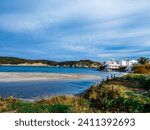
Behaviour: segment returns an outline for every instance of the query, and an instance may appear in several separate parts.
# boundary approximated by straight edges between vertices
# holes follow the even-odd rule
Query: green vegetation
[[[105,69],[105,65],[101,65],[97,70],[99,71],[103,71]]]
[[[150,69],[149,58],[143,57],[142,57],[138,59],[139,64],[137,64],[133,65],[133,69],[132,67],[133,70],[133,73],[146,74],[150,74]]]
[[[0,57],[0,65],[4,65],[8,64],[13,65],[26,64],[24,63],[29,64],[40,63],[50,66],[57,66],[72,67],[86,67],[99,68],[101,65],[101,63],[89,60],[72,61],[59,62],[46,60],[34,60],[24,59],[12,57]]]
[[[132,86],[139,88],[139,89],[143,89],[149,91],[150,89],[150,75],[136,74],[129,74],[127,75],[126,75],[117,79],[121,80],[120,81],[120,82],[123,81],[128,82],[131,84],[129,85],[134,84],[131,86],[128,87],[134,87]]]
[[[135,64],[137,65],[133,65],[133,73],[146,74],[150,74],[150,64]]]
[[[42,60],[31,60],[19,58],[11,57],[0,57],[0,64],[3,65],[8,64],[15,65],[27,63],[28,64],[39,63],[48,64],[46,65],[51,65],[52,66],[57,64],[58,63],[54,61]]]
[[[33,112],[39,113],[43,112],[44,113],[49,112],[53,113],[57,112],[58,113],[62,112],[64,113],[71,112],[71,106],[62,104],[46,105],[48,104],[35,102],[34,103],[30,102],[26,102],[15,99],[11,97],[10,97],[6,99],[2,99],[1,97],[0,106],[0,112],[6,112],[4,111],[11,112],[26,113],[35,113]]]
[[[15,99],[11,97],[4,99],[5,98],[0,98],[0,112],[21,112],[26,113],[35,112],[52,113],[56,113],[63,112],[61,113],[76,112],[74,113],[79,112],[79,113],[84,112],[134,112],[150,112],[150,75],[134,74],[130,74],[125,76],[120,77],[110,80],[104,82],[99,85],[95,86],[93,86],[89,89],[79,96],[59,96],[47,99],[43,99],[39,101],[29,102],[27,102]]]
[[[138,60],[139,64],[148,64],[150,60],[149,59],[149,58],[144,57],[140,57]]]
[[[120,66],[119,68],[119,72],[125,72],[127,67],[125,66]]]
[[[150,86],[149,88],[150,82],[150,75],[135,75],[131,74],[133,75],[127,75],[122,77],[107,81],[103,83],[98,86],[94,86],[86,92],[83,94],[84,98],[85,98],[90,101],[90,107],[96,112],[150,112],[150,97],[149,92]]]
[[[60,61],[59,66],[74,67],[85,67],[98,68],[102,65],[101,63],[89,60],[81,60],[79,61],[69,61],[61,62]]]
[[[58,96],[60,97],[55,97],[48,99],[43,99],[39,101],[31,102],[23,101],[16,99],[12,97],[9,97],[5,99],[4,98],[0,98],[0,112],[10,112],[27,113],[60,113],[77,112],[85,112],[87,108],[86,103],[84,100],[79,97],[69,96]]]

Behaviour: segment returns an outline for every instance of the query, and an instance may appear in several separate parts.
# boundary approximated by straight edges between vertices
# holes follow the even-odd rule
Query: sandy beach
[[[47,73],[23,73],[7,72],[0,72],[0,82],[15,82],[30,81],[36,81],[51,80],[69,80],[73,79],[71,80],[84,79],[99,79],[100,77],[101,76],[92,75],[76,74],[63,74]]]

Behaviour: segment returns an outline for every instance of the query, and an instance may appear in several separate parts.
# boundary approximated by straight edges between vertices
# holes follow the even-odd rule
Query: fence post
[[[113,74],[111,74],[111,79],[113,79]]]
[[[109,76],[107,76],[107,82],[109,80]]]
[[[114,75],[114,80],[116,77],[114,73]]]

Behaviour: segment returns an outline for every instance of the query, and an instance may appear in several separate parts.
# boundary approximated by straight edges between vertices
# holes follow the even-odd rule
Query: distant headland
[[[86,60],[72,61],[67,61],[61,62],[46,60],[33,60],[20,58],[12,57],[8,57],[0,56],[0,66],[49,66],[64,67],[81,67],[94,68],[98,68],[102,66],[102,63],[90,60]]]

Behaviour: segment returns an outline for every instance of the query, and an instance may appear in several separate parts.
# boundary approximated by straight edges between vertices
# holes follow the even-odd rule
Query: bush
[[[48,112],[55,113],[67,113],[71,112],[72,107],[70,105],[58,104],[54,104],[56,105],[49,106],[48,111]]]
[[[38,106],[32,103],[25,103],[21,102],[23,103],[19,103],[18,102],[17,107],[16,109],[18,113],[39,113],[43,111],[42,109],[42,105],[40,106]]]
[[[142,89],[149,90],[150,90],[150,75],[136,74],[130,74],[126,75],[122,77],[119,78],[122,80],[135,81],[139,82]]]
[[[103,84],[100,86],[94,86],[86,92],[82,96],[90,101],[90,107],[96,112],[150,112],[148,108],[147,110],[148,107],[143,107],[147,104],[150,104],[150,99],[147,97],[140,95],[142,94],[136,93],[135,93],[129,89],[123,86],[117,85],[113,85]]]
[[[51,105],[60,104],[64,104],[70,106],[72,106],[72,112],[85,112],[89,111],[88,101],[87,101],[84,99],[80,97],[74,96],[57,96],[55,97],[47,99],[44,99],[36,103],[41,104]]]
[[[134,73],[145,74],[150,74],[150,64],[136,64],[138,65],[133,65],[133,71]]]
[[[120,66],[119,69],[120,72],[125,72],[127,67],[125,66]]]
[[[47,113],[45,112],[54,113],[66,113],[71,112],[72,107],[68,105],[61,104],[49,105],[42,104],[28,103],[19,103],[16,109],[18,111],[16,112],[23,113]]]
[[[7,105],[6,101],[0,101],[0,112],[5,112],[7,109]]]

